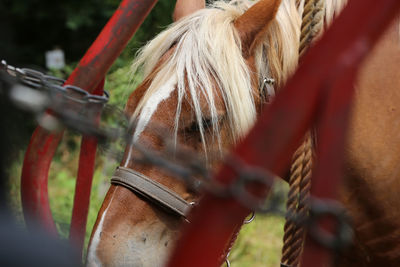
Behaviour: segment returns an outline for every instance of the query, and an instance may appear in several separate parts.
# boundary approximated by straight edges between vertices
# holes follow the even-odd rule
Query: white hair
[[[255,121],[256,115],[255,97],[251,82],[251,71],[242,55],[241,43],[236,29],[232,23],[257,1],[241,0],[233,0],[228,2],[222,1],[216,1],[210,6],[182,19],[171,25],[140,50],[132,66],[132,71],[142,70],[145,78],[153,72],[151,83],[138,105],[132,116],[132,120],[136,120],[138,124],[134,135],[136,141],[147,125],[158,104],[170,96],[171,91],[177,90],[178,101],[175,120],[175,139],[176,137],[183,99],[187,98],[192,102],[194,114],[198,124],[204,148],[206,149],[203,120],[204,115],[200,105],[199,98],[200,94],[207,100],[208,110],[214,134],[220,142],[217,110],[215,104],[215,91],[219,89],[225,105],[229,124],[234,143],[246,134]],[[297,66],[302,12],[302,4],[298,7],[295,0],[283,0],[275,20],[271,23],[264,39],[255,50],[255,63],[260,85],[266,76],[275,79],[277,85],[282,85],[293,72]],[[327,0],[326,11],[326,19],[329,23],[335,14],[344,6],[345,0]],[[166,52],[171,50],[171,53],[159,67],[160,60]]]

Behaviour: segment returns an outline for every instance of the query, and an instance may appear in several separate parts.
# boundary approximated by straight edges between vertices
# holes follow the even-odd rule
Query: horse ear
[[[275,17],[279,7],[281,3],[281,0],[261,0],[246,11],[245,13],[235,20],[234,24],[239,33],[240,39],[241,39],[243,55],[247,58],[251,53],[252,48],[257,41],[259,36],[263,34],[267,30],[270,23]]]
[[[173,20],[176,21],[197,11],[201,9],[205,8],[205,0],[177,0],[176,3],[173,15]]]

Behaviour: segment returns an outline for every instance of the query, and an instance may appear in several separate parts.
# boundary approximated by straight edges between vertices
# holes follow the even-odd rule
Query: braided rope
[[[294,154],[292,159],[292,163],[289,182],[290,188],[288,195],[287,207],[287,211],[290,216],[294,215],[298,218],[307,218],[309,207],[309,200],[311,184],[311,177],[313,157],[312,135],[310,131],[306,133],[303,143]],[[303,57],[310,45],[312,41],[319,37],[322,32],[324,21],[324,16],[325,0],[306,0],[304,6],[303,19],[301,29],[301,35],[299,51],[299,58]],[[284,228],[284,244],[282,250],[282,263],[288,266],[298,266],[299,263],[305,237],[305,229],[289,218],[288,216]]]

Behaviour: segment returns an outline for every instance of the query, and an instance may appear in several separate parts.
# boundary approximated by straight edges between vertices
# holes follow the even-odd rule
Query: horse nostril
[[[168,242],[167,240],[164,244],[165,248],[166,247],[168,246]]]

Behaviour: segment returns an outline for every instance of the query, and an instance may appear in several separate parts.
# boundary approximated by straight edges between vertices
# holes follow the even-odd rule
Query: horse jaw
[[[167,260],[170,250],[177,238],[180,220],[150,205],[137,197],[131,192],[125,188],[112,186],[107,195],[100,212],[92,234],[91,241],[88,249],[87,266],[122,266],[145,267],[154,267],[163,266]],[[146,214],[146,216],[140,216],[140,214]],[[143,218],[139,220],[136,218]]]

